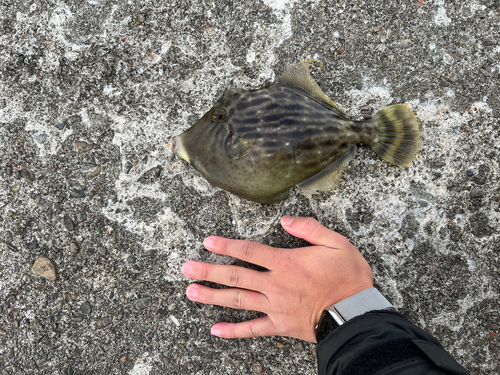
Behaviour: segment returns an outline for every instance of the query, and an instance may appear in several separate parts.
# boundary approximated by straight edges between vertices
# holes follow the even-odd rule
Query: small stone
[[[13,170],[12,166],[7,166],[6,169],[6,173],[8,177],[12,176]]]
[[[91,313],[92,309],[89,303],[89,302],[85,301],[87,302],[83,302],[79,307],[80,311],[86,314],[87,314]]]
[[[16,193],[20,191],[21,185],[20,183],[17,183],[13,185],[10,188],[12,191]]]
[[[35,175],[33,173],[27,166],[23,166],[22,169],[22,177],[30,184],[32,184],[33,183],[35,179]]]
[[[480,189],[479,187],[475,187],[470,194],[471,198],[481,198],[485,196],[485,194],[484,190]]]
[[[34,239],[34,240],[28,243],[28,249],[33,250],[37,248],[38,248],[38,243],[36,239]]]
[[[78,323],[83,321],[83,318],[80,316],[73,316],[72,318],[71,316],[71,321],[76,322]]]
[[[85,192],[77,189],[73,189],[70,193],[70,196],[74,198],[84,198],[85,196]]]
[[[61,123],[58,123],[54,126],[59,130],[60,130],[64,129],[65,125],[63,122],[59,122]]]
[[[79,248],[77,244],[75,243],[71,243],[69,247],[69,249],[70,253],[74,256],[79,252]]]
[[[102,246],[98,246],[97,248],[97,252],[102,256],[106,256],[107,252],[107,249],[106,248]]]
[[[67,375],[74,375],[74,371],[72,367],[69,367],[67,371]]]
[[[36,142],[40,143],[41,144],[45,143],[45,142],[48,137],[48,135],[44,133],[40,134],[37,134],[33,136]]]
[[[199,330],[197,325],[193,322],[190,326],[190,336],[194,338],[196,338],[198,336]]]
[[[165,317],[169,315],[168,311],[164,309],[161,309],[161,307],[158,311],[158,312],[160,315]]]
[[[472,177],[473,176],[473,172],[469,170],[468,172],[467,170],[467,175],[468,177]]]
[[[152,299],[148,297],[149,298],[144,298],[136,300],[135,304],[137,309],[143,309],[148,307],[152,305]]]
[[[124,364],[127,360],[127,356],[125,355],[126,356],[122,356],[119,360],[120,364]]]
[[[83,222],[87,220],[87,213],[85,212],[78,212],[76,215],[76,219],[79,223]]]
[[[0,336],[6,336],[7,332],[1,327],[0,328]]]
[[[476,207],[480,207],[481,205],[481,201],[479,200],[474,200],[472,203],[473,206]]]
[[[277,347],[280,349],[282,349],[286,347],[286,345],[280,342],[277,342]]]
[[[127,262],[130,263],[134,263],[136,262],[136,258],[135,257],[131,255],[132,256],[127,257]]]
[[[98,166],[87,176],[87,179],[91,179],[97,176],[101,172],[101,168],[102,167]]]
[[[50,258],[43,256],[39,256],[34,263],[32,268],[32,272],[36,275],[40,276],[48,280],[52,281],[56,281],[56,271],[55,266],[53,262]]]
[[[75,225],[73,221],[70,216],[66,214],[63,219],[64,223],[65,226],[68,231],[72,231],[75,229]]]
[[[97,320],[96,320],[95,324],[95,328],[98,329],[102,329],[108,326],[112,321],[112,317],[108,316],[109,317],[104,317]]]
[[[141,337],[140,335],[135,335],[137,336],[134,336],[133,340],[136,344],[140,343],[142,338]]]
[[[124,173],[127,174],[129,173],[133,166],[128,160],[125,164],[124,169]]]
[[[82,141],[76,141],[75,143],[75,147],[82,152],[87,152],[93,149],[94,147],[94,145],[93,144]]]
[[[261,375],[263,372],[263,366],[259,363],[255,361],[251,364],[251,367],[254,372],[255,373]]]

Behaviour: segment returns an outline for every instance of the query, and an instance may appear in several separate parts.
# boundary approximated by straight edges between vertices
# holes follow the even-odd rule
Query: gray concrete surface
[[[263,0],[259,1],[198,0],[194,1],[0,0],[0,373],[11,374],[316,374],[314,346],[294,339],[265,338],[228,341],[210,336],[209,327],[220,320],[241,321],[257,314],[195,304],[183,296],[189,281],[180,275],[180,265],[188,259],[230,263],[203,250],[202,239],[209,234],[250,239],[286,248],[303,244],[280,231],[279,219],[282,214],[310,215],[350,238],[371,263],[379,289],[412,321],[438,337],[446,348],[473,374],[498,374],[500,370],[498,331],[499,317],[499,221],[500,215],[499,158],[500,4],[499,0],[437,1],[352,0],[326,1]],[[319,197],[306,196],[296,189],[283,204],[268,206],[247,202],[211,186],[165,146],[170,137],[188,128],[214,103],[231,81],[245,90],[271,83],[293,62],[311,58],[323,60],[325,67],[314,74],[322,89],[358,120],[392,103],[409,103],[419,117],[422,133],[420,150],[408,170],[380,161],[372,150],[362,146],[345,173],[339,190]],[[30,272],[40,254],[53,259],[58,280],[50,281]]]

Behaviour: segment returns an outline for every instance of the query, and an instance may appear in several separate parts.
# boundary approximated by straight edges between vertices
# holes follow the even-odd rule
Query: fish
[[[419,124],[416,116],[408,104],[395,104],[382,109],[369,118],[361,121],[352,120],[341,106],[330,99],[313,79],[310,73],[310,64],[316,60],[306,60],[293,65],[273,84],[256,90],[239,91],[229,88],[223,95],[194,125],[179,135],[171,138],[170,145],[172,151],[186,161],[211,184],[245,199],[266,204],[277,203],[288,197],[290,188],[297,186],[309,194],[318,194],[339,188],[343,171],[354,157],[359,143],[371,146],[377,155],[390,163],[408,167],[417,152],[420,136]]]

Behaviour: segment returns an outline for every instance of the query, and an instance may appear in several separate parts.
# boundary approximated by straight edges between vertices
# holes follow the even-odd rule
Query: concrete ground
[[[231,262],[203,251],[202,239],[211,234],[250,239],[285,248],[305,244],[282,232],[278,219],[285,214],[311,216],[349,238],[371,263],[378,287],[408,319],[433,334],[473,374],[500,374],[499,313],[500,125],[500,0],[443,1],[347,0],[329,1],[258,0],[131,1],[67,0],[0,0],[0,373],[13,374],[316,374],[315,345],[284,337],[226,340],[210,336],[210,326],[217,321],[241,321],[257,314],[191,303],[183,294],[189,282],[179,271],[185,259]],[[419,152],[409,168],[396,167],[379,159],[371,148],[362,146],[344,174],[341,187],[332,193],[311,197],[294,188],[287,201],[269,207],[246,201],[211,186],[186,163],[173,155],[166,145],[170,137],[184,131],[209,109],[231,82],[245,90],[272,83],[292,63],[307,59],[322,59],[325,67],[314,75],[322,89],[358,120],[392,103],[409,103],[419,118],[422,134]],[[44,265],[47,279],[34,274],[31,267],[41,254],[52,260],[57,274],[50,275],[50,261]]]

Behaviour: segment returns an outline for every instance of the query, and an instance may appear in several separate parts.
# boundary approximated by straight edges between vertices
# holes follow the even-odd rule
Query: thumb
[[[281,219],[281,224],[284,230],[294,236],[305,240],[314,245],[324,246],[332,248],[338,248],[350,243],[345,237],[321,225],[318,221],[311,217],[305,218],[301,217],[283,216]]]

